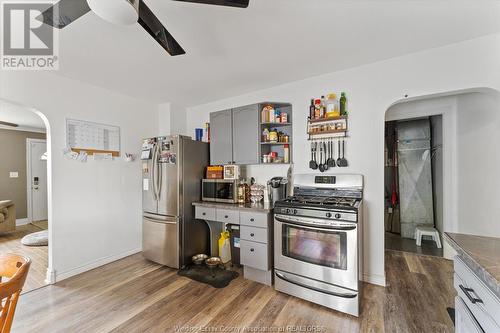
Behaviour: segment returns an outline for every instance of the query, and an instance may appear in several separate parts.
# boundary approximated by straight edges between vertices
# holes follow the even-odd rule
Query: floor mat
[[[202,283],[208,284],[216,288],[223,288],[229,285],[231,281],[239,276],[237,272],[218,267],[216,268],[210,268],[205,265],[190,265],[178,271],[179,276],[180,275]]]
[[[21,239],[21,243],[24,245],[29,246],[47,246],[48,244],[48,230],[43,230],[43,231],[32,233],[25,236]]]

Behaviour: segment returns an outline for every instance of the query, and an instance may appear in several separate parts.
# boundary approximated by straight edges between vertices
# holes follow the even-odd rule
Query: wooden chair
[[[12,254],[7,254],[5,255],[0,255],[0,303],[0,333],[6,333],[10,332],[18,299],[24,284],[26,280],[31,262],[29,258],[23,256]],[[5,276],[8,280],[4,282],[1,281]]]

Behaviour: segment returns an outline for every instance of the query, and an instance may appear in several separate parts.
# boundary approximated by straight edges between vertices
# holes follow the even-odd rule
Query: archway
[[[1,248],[3,252],[12,252],[31,257],[32,265],[23,292],[27,292],[52,283],[50,273],[53,267],[52,206],[52,161],[51,132],[49,121],[41,111],[4,99],[0,99],[0,118],[6,123],[0,129],[4,135],[4,144],[12,144],[11,151],[15,152],[16,163],[10,160],[4,160],[4,166],[10,170],[8,182],[11,186],[16,187],[16,193],[5,187],[0,196],[0,200],[9,200],[13,206],[11,211],[16,221],[14,229],[0,237],[0,243],[5,240],[5,246]],[[31,198],[33,193],[44,193],[33,198],[39,205],[33,205]],[[23,244],[38,245],[48,238],[48,246],[31,246]],[[43,169],[34,169],[35,165],[45,168],[40,176],[36,175]],[[15,196],[15,200],[8,198]],[[27,234],[33,236],[26,238]],[[10,243],[6,243],[8,239]]]
[[[494,228],[488,220],[487,216],[497,215],[497,205],[491,203],[491,193],[497,189],[498,181],[493,172],[497,165],[497,157],[494,151],[488,152],[487,147],[491,145],[491,140],[496,141],[497,132],[494,127],[500,122],[500,92],[489,88],[475,88],[470,89],[404,99],[395,102],[386,111],[384,121],[396,121],[427,118],[442,115],[443,140],[442,145],[442,224],[439,229],[443,245],[445,258],[451,259],[454,253],[444,240],[443,233],[448,232],[459,232],[483,235],[500,234],[500,228]],[[478,210],[483,218],[478,222],[470,222],[476,220]],[[384,174],[386,171],[386,164],[387,158],[384,158]],[[485,207],[484,202],[490,202],[485,208],[477,209],[477,207]],[[384,206],[387,215],[387,197]],[[416,241],[412,239],[412,245],[416,247]]]

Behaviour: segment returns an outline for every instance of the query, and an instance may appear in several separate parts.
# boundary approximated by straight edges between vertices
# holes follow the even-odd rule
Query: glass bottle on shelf
[[[286,144],[284,146],[284,151],[283,162],[286,164],[290,163],[289,162],[289,146],[290,145]]]
[[[240,204],[244,204],[245,202],[245,185],[242,180],[241,180],[238,185],[237,192],[237,203]]]
[[[347,100],[345,92],[343,92],[341,93],[340,102],[340,115],[342,116],[346,116],[348,115],[347,104]]]

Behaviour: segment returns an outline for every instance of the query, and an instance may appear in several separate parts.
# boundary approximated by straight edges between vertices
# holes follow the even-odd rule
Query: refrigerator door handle
[[[163,179],[163,167],[159,162],[157,166],[158,168],[158,193],[157,195],[158,199],[156,200],[160,201],[161,199],[161,195]]]
[[[159,200],[158,191],[158,176],[157,178],[158,170],[158,143],[156,143],[156,144],[153,151],[153,160],[152,164],[153,168],[152,173],[153,180],[152,178],[154,198],[157,202]]]

